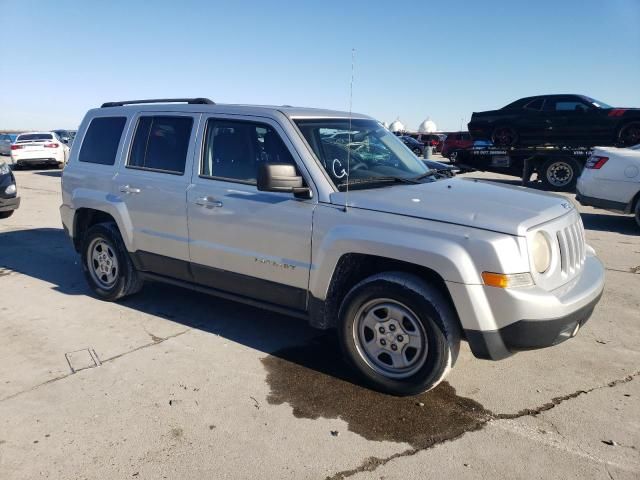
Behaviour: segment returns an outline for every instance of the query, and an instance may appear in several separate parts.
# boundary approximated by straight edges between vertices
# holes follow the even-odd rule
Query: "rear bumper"
[[[17,197],[5,198],[0,197],[0,212],[15,210],[19,208],[20,202],[20,196],[15,196]]]
[[[610,200],[592,197],[584,195],[578,189],[576,192],[576,200],[585,206],[590,206],[606,210],[620,212],[629,213],[629,204],[623,202],[619,202]]]

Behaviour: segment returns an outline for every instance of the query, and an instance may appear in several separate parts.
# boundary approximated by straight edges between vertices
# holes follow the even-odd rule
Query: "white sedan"
[[[640,144],[627,148],[605,147],[596,147],[588,160],[582,173],[577,183],[577,199],[581,204],[619,212],[634,214],[636,222],[640,227]]]
[[[11,146],[11,162],[14,167],[20,167],[28,165],[54,165],[62,168],[68,160],[70,148],[53,132],[30,132],[18,135],[15,141]]]

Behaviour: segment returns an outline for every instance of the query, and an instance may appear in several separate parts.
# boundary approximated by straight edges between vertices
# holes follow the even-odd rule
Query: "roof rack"
[[[200,104],[204,104],[215,105],[215,102],[207,98],[175,98],[171,99],[158,99],[136,100],[125,101],[109,102],[103,103],[100,108],[117,107],[127,105],[140,104],[163,103],[177,103]]]

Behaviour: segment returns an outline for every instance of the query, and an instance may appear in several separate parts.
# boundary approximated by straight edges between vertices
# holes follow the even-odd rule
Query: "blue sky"
[[[640,106],[640,0],[430,1],[379,2],[375,1],[223,1],[56,1],[0,0],[0,41],[4,58],[0,65],[0,128],[32,129],[75,128],[87,110],[109,100],[181,96],[205,96],[222,103],[288,104],[348,110],[351,49],[356,48],[353,110],[390,122],[398,117],[412,129],[429,115],[442,130],[458,129],[473,111],[498,108],[519,97],[544,93],[583,93],[616,106]]]

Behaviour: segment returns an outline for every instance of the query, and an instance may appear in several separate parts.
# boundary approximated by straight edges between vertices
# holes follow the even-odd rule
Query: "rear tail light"
[[[21,149],[24,147],[21,145],[17,145],[13,144],[15,145],[11,145],[11,150],[16,150]]]
[[[591,156],[588,160],[585,165],[586,168],[591,169],[600,169],[609,159],[608,157],[600,156]]]
[[[58,148],[59,146],[59,144],[57,143],[48,143],[43,145],[45,146],[43,147],[48,148]]]

